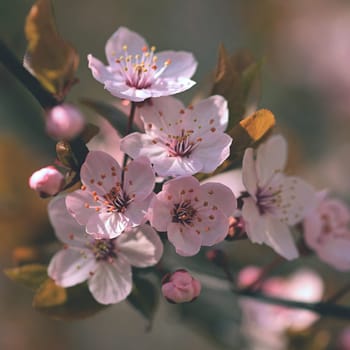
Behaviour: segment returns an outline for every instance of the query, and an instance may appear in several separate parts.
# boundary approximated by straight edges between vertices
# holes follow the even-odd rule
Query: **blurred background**
[[[242,48],[251,50],[255,58],[264,62],[261,77],[261,96],[257,107],[270,109],[276,116],[278,128],[286,135],[290,144],[291,160],[289,168],[294,173],[304,177],[318,189],[329,188],[331,192],[349,202],[350,196],[350,71],[349,67],[350,47],[350,2],[342,0],[296,0],[292,1],[274,0],[180,0],[176,1],[160,0],[145,1],[139,0],[53,0],[58,29],[63,38],[71,42],[80,55],[81,61],[77,75],[81,82],[72,88],[67,100],[77,103],[84,96],[111,103],[115,100],[92,77],[87,65],[86,55],[90,53],[104,61],[104,46],[106,41],[119,26],[126,26],[142,35],[160,51],[167,49],[192,51],[200,64],[193,80],[203,82],[216,65],[218,45],[222,42],[230,53]],[[181,308],[161,302],[151,332],[145,333],[146,321],[125,302],[111,307],[89,319],[73,322],[53,321],[31,308],[31,292],[12,282],[0,273],[0,350],[69,349],[179,349],[249,349],[241,328],[241,314],[233,295],[205,287],[202,295],[194,304]],[[14,247],[49,240],[53,234],[46,215],[47,202],[28,189],[27,182],[33,171],[52,162],[55,156],[54,142],[45,135],[41,108],[28,91],[0,65],[0,268],[14,266],[12,251]],[[34,0],[0,0],[0,36],[20,60],[27,46],[23,31],[25,18]],[[289,345],[282,345],[287,349],[335,349],[341,331],[347,322],[323,318],[310,330],[300,334],[289,334]],[[274,255],[270,250],[244,242],[222,244],[232,261],[239,266],[268,263]],[[325,282],[325,293],[330,294],[349,275],[338,272],[313,258],[306,258],[281,268],[278,273],[289,273],[301,266],[311,267],[320,274]],[[195,89],[178,97],[188,102],[195,93]],[[93,121],[98,117],[82,107],[88,119]],[[192,262],[183,258],[179,263],[191,269]],[[273,349],[259,344],[256,349]]]

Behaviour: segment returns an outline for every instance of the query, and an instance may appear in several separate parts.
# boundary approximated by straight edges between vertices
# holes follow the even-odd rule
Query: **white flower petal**
[[[258,181],[255,164],[254,157],[254,152],[252,148],[247,148],[249,149],[246,149],[244,154],[242,168],[242,181],[249,194],[255,199],[256,199],[256,195],[258,186]]]
[[[68,211],[73,217],[80,225],[85,225],[89,220],[93,212],[94,211],[86,206],[91,205],[97,204],[93,200],[91,193],[81,190],[77,190],[67,195],[65,199],[65,204]]]
[[[127,48],[127,53],[134,56],[134,55],[142,53],[142,49],[147,46],[145,39],[135,32],[130,30],[125,27],[119,27],[118,29],[108,40],[105,47],[105,51],[108,61],[111,66],[116,65],[116,61],[120,56],[124,56],[126,52],[123,48],[126,44]]]
[[[125,81],[121,81],[116,79],[112,79],[105,82],[105,87],[112,95],[117,97],[121,99],[125,99],[136,102],[140,102],[152,97],[153,96],[152,91],[151,89],[136,89],[138,88],[128,86]]]
[[[98,81],[103,84],[110,80],[114,81],[118,79],[118,74],[112,71],[110,67],[106,66],[99,60],[90,54],[87,56],[88,60],[88,67],[91,69],[93,77]]]
[[[285,139],[280,135],[274,135],[268,139],[265,143],[263,143],[258,147],[256,159],[256,170],[260,188],[261,187],[264,187],[276,172],[281,172],[284,170],[287,159],[287,143]]]
[[[163,51],[156,54],[157,58],[158,56],[157,65],[158,67],[162,67],[166,61],[170,60],[171,62],[164,71],[161,75],[162,78],[173,78],[180,77],[191,78],[195,72],[197,67],[197,62],[194,57],[192,53],[181,51]]]
[[[201,243],[201,235],[197,233],[193,230],[179,223],[170,223],[168,226],[168,239],[174,246],[177,254],[184,256],[192,256],[198,253],[200,249]]]
[[[265,228],[266,226],[265,217],[260,215],[258,208],[254,200],[250,198],[244,198],[243,201],[242,215],[244,220],[246,232],[250,240],[254,243],[258,243],[260,244],[266,242],[266,237]]]
[[[48,269],[48,275],[55,281],[57,285],[64,287],[70,287],[78,284],[83,282],[89,278],[91,273],[95,272],[96,266],[96,261],[90,250],[86,249],[81,249],[67,248],[69,249],[64,249],[55,254],[50,263]]]
[[[116,243],[119,254],[133,266],[140,267],[145,267],[155,265],[160,259],[163,253],[163,245],[156,231],[150,225],[142,225],[126,231],[117,239]]]
[[[151,202],[154,196],[154,194],[152,193],[142,201],[133,201],[129,204],[125,213],[128,219],[128,226],[134,226],[139,225],[145,222],[146,218],[145,217],[149,209],[150,205]]]
[[[171,95],[179,93],[189,89],[195,85],[197,83],[192,80],[187,78],[181,77],[175,79],[169,78],[159,79],[154,83],[152,85],[150,89],[149,89],[151,96],[152,97],[158,97]]]
[[[95,191],[99,194],[103,195],[110,192],[111,188],[115,186],[117,182],[121,182],[121,169],[119,165],[115,159],[106,153],[102,151],[90,151],[87,156],[80,173],[83,184],[91,191]]]
[[[152,226],[157,230],[161,232],[165,232],[172,219],[173,201],[169,200],[167,201],[163,200],[159,200],[159,194],[152,202],[149,213],[149,219]]]
[[[129,225],[129,220],[126,216],[121,213],[116,212],[108,213],[94,213],[92,210],[89,220],[86,225],[86,232],[90,234],[98,236],[101,235],[107,237],[111,239],[116,237],[120,235],[125,229]]]
[[[293,237],[287,224],[281,222],[281,221],[270,216],[266,217],[266,234],[268,240],[264,242],[272,247],[276,252],[284,257],[289,260],[296,259],[294,258],[300,257],[294,241]]]
[[[120,259],[118,259],[112,263],[105,262],[101,262],[98,264],[98,268],[88,282],[89,289],[95,299],[102,304],[112,304],[117,303],[127,298],[132,289],[132,280],[131,267],[129,263]]]
[[[309,213],[316,207],[317,202],[316,193],[314,189],[307,183],[301,179],[296,177],[285,177],[282,181],[281,191],[279,196],[280,202],[279,206],[275,208],[275,216],[284,222],[291,226],[296,224],[299,222]]]
[[[336,238],[326,240],[321,247],[316,250],[317,254],[321,260],[327,263],[340,271],[350,271],[350,257],[349,253],[350,249],[350,233],[346,231],[346,235],[344,238],[340,238],[334,239]]]
[[[48,213],[50,221],[53,227],[58,238],[63,242],[71,246],[80,247],[84,247],[86,242],[85,236],[85,231],[84,227],[79,225],[75,219],[71,216],[67,210],[65,203],[65,196],[58,196],[51,200],[48,206]]]

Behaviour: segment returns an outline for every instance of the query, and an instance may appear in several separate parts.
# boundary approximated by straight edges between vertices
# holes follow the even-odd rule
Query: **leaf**
[[[12,280],[32,289],[35,290],[40,287],[43,282],[47,279],[47,268],[45,265],[35,264],[30,264],[19,267],[4,269],[4,273]]]
[[[231,147],[230,155],[229,159],[232,163],[240,161],[246,148],[250,147],[263,138],[275,125],[275,118],[272,112],[266,109],[261,109],[252,114],[244,119],[232,129],[229,133],[233,140]]]
[[[211,94],[219,94],[226,98],[230,114],[228,129],[230,129],[240,121],[245,114],[251,89],[256,82],[260,72],[261,64],[255,62],[250,52],[246,51],[240,51],[230,56],[223,45],[219,46],[219,56],[212,89]]]
[[[159,294],[153,283],[148,280],[148,279],[137,276],[134,275],[133,281],[134,283],[132,293],[128,296],[127,301],[147,319],[150,323],[149,327],[150,327],[158,304],[159,298]]]
[[[110,122],[111,125],[117,130],[121,137],[125,137],[128,133],[128,117],[115,107],[111,105],[105,103],[90,99],[82,99],[81,102],[96,112]],[[134,124],[131,132],[140,131],[138,127]]]
[[[47,280],[45,284],[44,288],[35,295],[33,302],[33,306],[39,311],[54,319],[61,320],[77,320],[86,318],[92,316],[98,312],[105,309],[108,306],[100,304],[94,300],[89,291],[86,284],[81,284],[74,287],[65,289],[61,287],[56,286],[52,280]]]
[[[65,95],[68,88],[72,85],[75,80],[75,73],[78,67],[79,61],[79,57],[75,49],[68,43],[61,38],[57,32],[50,0],[37,0],[31,9],[26,19],[25,28],[25,33],[28,43],[24,64],[28,69],[40,82],[48,91],[62,99]]]
[[[46,279],[44,283],[40,287],[35,294],[33,300],[33,307],[38,308],[44,308],[51,307],[64,304],[67,299],[67,294],[65,289],[56,285],[52,279]]]

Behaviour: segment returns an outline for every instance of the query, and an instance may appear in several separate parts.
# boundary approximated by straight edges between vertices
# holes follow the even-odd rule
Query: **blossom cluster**
[[[90,292],[99,303],[110,304],[124,300],[132,291],[132,267],[144,268],[158,264],[163,254],[163,240],[168,239],[177,254],[186,257],[197,255],[202,246],[213,246],[225,240],[231,231],[240,228],[253,243],[266,244],[288,260],[298,258],[299,252],[293,233],[296,227],[302,228],[305,241],[321,258],[339,269],[350,269],[350,261],[345,251],[349,244],[350,232],[348,226],[350,219],[349,210],[339,202],[325,199],[325,195],[316,193],[313,187],[300,178],[283,174],[287,161],[287,141],[280,135],[273,135],[256,149],[248,148],[244,152],[241,175],[241,187],[238,193],[232,176],[226,184],[210,179],[201,183],[196,176],[200,173],[211,174],[229,158],[235,142],[227,129],[229,120],[228,104],[224,97],[215,94],[188,107],[171,95],[185,91],[196,83],[191,79],[198,64],[191,53],[170,51],[156,53],[156,48],[148,45],[141,36],[121,26],[106,43],[107,66],[90,54],[88,60],[93,77],[115,97],[129,101],[130,126],[137,111],[141,121],[141,130],[129,133],[120,140],[120,152],[124,152],[124,164],[120,165],[110,154],[100,150],[90,150],[80,168],[81,189],[60,194],[49,203],[49,216],[58,238],[63,244],[63,249],[55,254],[48,268],[48,274],[59,286],[68,287],[87,281]],[[53,138],[70,140],[80,134],[84,125],[73,107],[64,105],[51,109],[47,117],[47,131]],[[164,297],[173,302],[193,301],[200,294],[201,284],[185,270],[179,270],[163,279],[163,290]],[[55,195],[65,189],[65,177],[55,168],[46,168],[32,175],[29,185],[43,195]]]

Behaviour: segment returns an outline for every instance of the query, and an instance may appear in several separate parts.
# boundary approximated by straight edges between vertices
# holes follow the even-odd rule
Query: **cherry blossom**
[[[302,220],[310,210],[314,208],[316,199],[314,189],[308,184],[302,180],[296,177],[287,176],[282,173],[287,159],[287,144],[284,138],[280,134],[272,137],[265,143],[259,146],[256,153],[256,159],[254,159],[254,152],[252,148],[248,148],[245,152],[243,160],[242,176],[244,184],[248,193],[243,196],[243,200],[242,215],[244,220],[246,232],[251,241],[257,243],[264,243],[270,246],[279,254],[290,260],[298,257],[298,252],[289,227],[296,224]]]
[[[142,225],[138,227],[129,229],[117,238],[112,239],[102,236],[97,239],[85,233],[84,227],[78,224],[67,211],[64,197],[58,197],[51,201],[48,208],[50,220],[55,230],[58,239],[64,243],[64,248],[54,255],[48,267],[48,274],[59,286],[70,287],[88,280],[88,287],[94,298],[101,304],[110,304],[122,301],[129,295],[132,289],[132,275],[131,266],[140,267],[146,267],[154,265],[160,260],[163,252],[163,246],[157,233],[148,225]]]
[[[326,262],[337,269],[343,271],[350,270],[350,259],[349,255],[350,247],[350,209],[340,200],[332,198],[327,198],[327,191],[317,192],[318,206],[303,220],[304,235],[307,245],[315,251],[321,260]]]
[[[195,300],[199,295],[201,290],[201,286],[200,281],[196,279],[189,273],[186,270],[180,269],[172,273],[165,275],[162,281],[162,293],[165,298],[171,303],[178,303],[191,302]]]
[[[190,176],[184,176],[169,181],[164,184],[161,192],[157,194],[153,201],[150,209],[149,218],[152,226],[159,231],[167,231],[169,241],[174,245],[177,253],[183,256],[191,256],[197,254],[201,246],[211,246],[224,240],[228,232],[229,224],[229,219],[236,207],[235,197],[229,188],[221,184],[215,183],[199,184],[198,180]]]
[[[90,234],[100,234],[110,238],[114,238],[118,236],[128,227],[134,227],[144,222],[144,218],[147,211],[153,195],[153,189],[155,181],[155,177],[148,159],[144,158],[137,159],[129,163],[123,172],[118,163],[108,154],[101,151],[90,151],[81,169],[81,177],[82,185],[81,189],[69,194],[66,199],[66,204],[67,208],[73,217],[82,225],[86,225],[86,232]]]
[[[126,99],[137,102],[142,101],[151,97],[157,97],[170,95],[185,91],[193,86],[196,83],[190,79],[196,70],[197,63],[192,54],[184,51],[166,51],[155,53],[156,48],[153,46],[149,47],[145,40],[138,34],[124,27],[120,27],[109,39],[106,44],[105,50],[107,59],[109,65],[105,66],[102,62],[91,55],[88,55],[89,66],[95,79],[104,85],[107,90],[113,95],[119,98]]]
[[[38,170],[33,173],[29,179],[29,184],[30,188],[38,192],[42,196],[52,196],[57,194],[62,188],[64,184],[64,177],[62,173],[58,171],[55,167],[51,166],[47,166]]]
[[[148,156],[157,174],[161,176],[171,176],[192,175],[198,172],[210,173],[214,171],[229,155],[232,138],[224,132],[228,122],[228,115],[227,102],[223,97],[216,95],[187,108],[178,100],[173,97],[165,97],[154,100],[152,107],[144,106],[140,112],[144,123],[145,133],[133,133],[123,138],[121,142],[121,149],[133,158],[140,156]]]

